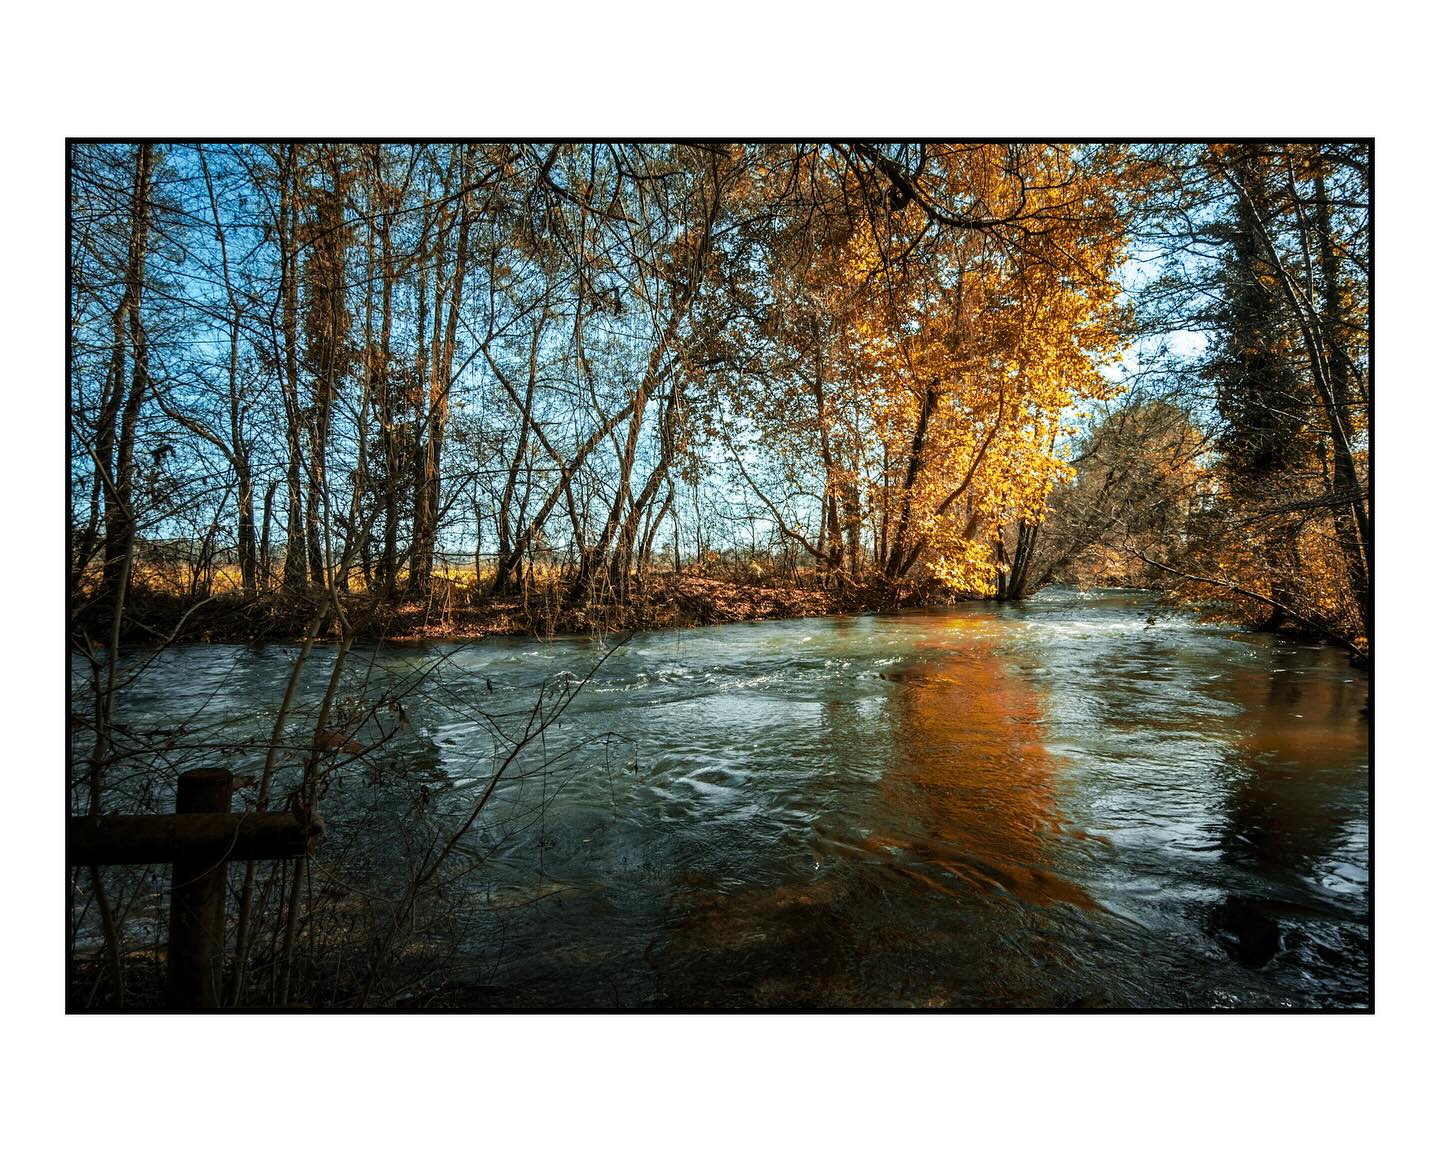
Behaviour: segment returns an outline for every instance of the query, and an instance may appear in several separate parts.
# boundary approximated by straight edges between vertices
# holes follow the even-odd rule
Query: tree
[[[1191,598],[1228,599],[1241,619],[1269,628],[1296,627],[1332,637],[1361,651],[1367,646],[1371,618],[1370,561],[1372,546],[1367,475],[1369,202],[1369,146],[1342,143],[1298,144],[1260,142],[1138,149],[1137,160],[1156,174],[1156,191],[1142,207],[1138,241],[1166,270],[1136,295],[1150,332],[1204,331],[1209,345],[1202,362],[1178,369],[1214,431],[1213,498],[1190,526],[1190,550],[1183,565],[1156,565],[1156,573]]]

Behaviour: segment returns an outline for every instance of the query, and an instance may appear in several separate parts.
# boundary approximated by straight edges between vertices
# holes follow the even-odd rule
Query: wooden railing
[[[303,822],[294,812],[231,813],[234,774],[223,768],[200,768],[179,776],[174,815],[70,817],[67,829],[67,863],[72,866],[154,863],[170,863],[172,868],[166,987],[166,1001],[169,1008],[185,1011],[214,1010],[222,1003],[227,865],[234,861],[296,858],[309,854],[323,829],[322,821]]]

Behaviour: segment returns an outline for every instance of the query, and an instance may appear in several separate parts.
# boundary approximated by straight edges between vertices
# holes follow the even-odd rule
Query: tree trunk
[[[929,423],[939,399],[938,380],[927,381],[921,404],[920,411],[908,458],[906,472],[900,496],[900,509],[893,543],[890,547],[885,571],[888,580],[893,581],[899,577],[907,543],[912,507],[912,494],[922,463]]]
[[[1334,415],[1331,425],[1338,434],[1333,436],[1334,467],[1330,474],[1333,494],[1347,502],[1334,507],[1332,526],[1346,560],[1347,577],[1369,636],[1372,624],[1369,523],[1364,511],[1365,494],[1361,488],[1350,447],[1354,427],[1350,412],[1351,375],[1342,332],[1342,287],[1340,283],[1340,255],[1333,235],[1330,205],[1322,171],[1318,167],[1312,183],[1316,206],[1316,228],[1319,244],[1322,305],[1322,340],[1327,362]]]
[[[492,591],[495,595],[505,595],[514,590],[514,576],[522,550],[512,548],[511,533],[511,507],[521,466],[528,448],[534,395],[538,373],[538,353],[544,319],[543,314],[534,330],[530,349],[529,368],[523,403],[520,407],[521,422],[515,453],[511,461],[497,513],[497,570]]]
[[[279,253],[283,351],[282,388],[286,420],[286,443],[288,454],[286,474],[287,496],[286,552],[282,579],[284,587],[291,591],[303,591],[307,582],[307,557],[303,500],[303,462],[302,426],[304,418],[300,403],[298,332],[298,290],[295,247],[297,214],[296,145],[286,145],[280,164],[280,188],[277,239]]]
[[[103,470],[109,470],[105,478],[105,544],[101,597],[111,603],[125,591],[118,585],[129,577],[127,559],[134,543],[133,470],[134,443],[140,411],[149,386],[148,357],[142,307],[145,265],[150,223],[150,189],[153,165],[153,145],[148,143],[138,146],[131,200],[130,230],[124,292],[113,318],[112,333],[114,342],[106,393],[107,404],[102,409],[96,449]],[[127,346],[129,350],[130,384],[125,388]]]

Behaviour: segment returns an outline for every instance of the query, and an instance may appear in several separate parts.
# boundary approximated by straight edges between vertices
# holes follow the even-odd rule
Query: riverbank
[[[358,640],[467,640],[493,636],[534,636],[542,638],[628,630],[655,630],[752,621],[820,617],[874,609],[883,605],[922,606],[952,602],[941,590],[913,588],[900,597],[882,597],[870,590],[799,582],[750,581],[687,571],[650,573],[625,603],[572,603],[554,586],[510,596],[484,595],[440,579],[427,597],[385,602],[363,594],[344,595],[340,600]],[[283,593],[248,598],[228,592],[201,601],[139,586],[130,592],[120,639],[130,644],[292,642],[304,635],[318,603],[312,597]],[[73,630],[97,638],[108,635],[108,623],[99,609],[80,612]]]
[[[544,639],[628,631],[649,631],[756,621],[825,617],[884,609],[941,607],[964,599],[933,583],[886,589],[848,584],[825,586],[812,579],[784,581],[691,571],[649,573],[625,603],[574,603],[553,583],[510,596],[483,595],[460,583],[438,577],[429,596],[385,602],[363,593],[342,595],[341,602],[357,641],[463,641],[495,636],[531,636]],[[230,591],[201,601],[142,585],[131,590],[120,637],[128,645],[296,642],[306,634],[318,601],[312,596],[279,592],[248,598]],[[1336,645],[1347,650],[1355,667],[1369,667],[1369,654],[1340,638],[1289,619],[1246,619],[1231,606],[1193,601],[1187,605],[1203,619],[1228,619],[1239,627]],[[98,641],[109,635],[108,619],[92,604],[72,618],[72,635]],[[340,635],[332,617],[321,638]]]

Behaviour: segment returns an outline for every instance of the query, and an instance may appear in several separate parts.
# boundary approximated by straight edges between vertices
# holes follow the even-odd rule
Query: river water
[[[1048,589],[1024,605],[971,604],[941,611],[755,623],[638,635],[611,653],[556,725],[513,763],[462,847],[474,859],[458,970],[477,1007],[505,1009],[724,1008],[1365,1008],[1371,1003],[1369,681],[1336,650],[1241,632],[1160,608],[1145,592]],[[492,639],[477,644],[397,645],[352,654],[349,706],[360,711],[406,682],[404,698],[355,730],[361,744],[396,731],[379,752],[336,771],[323,805],[330,830],[318,867],[388,805],[414,813],[415,763],[422,764],[437,828],[481,790],[540,693],[590,670],[605,641]],[[132,725],[180,724],[215,756],[246,772],[245,739],[268,729],[294,649],[190,648],[161,653],[121,700]],[[380,836],[367,858],[378,886],[403,865]],[[304,683],[310,699],[324,686],[327,657],[318,657]]]

